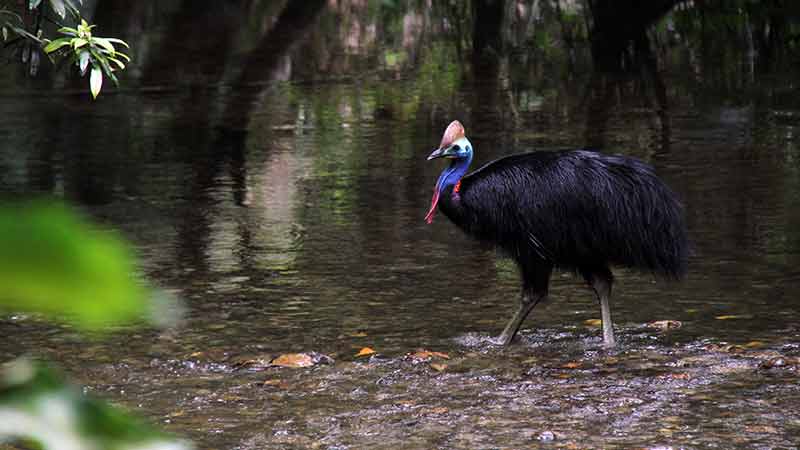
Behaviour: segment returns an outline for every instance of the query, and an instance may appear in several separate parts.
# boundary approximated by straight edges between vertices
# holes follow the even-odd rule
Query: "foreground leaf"
[[[135,278],[135,269],[131,252],[115,234],[99,230],[62,205],[40,201],[0,205],[0,308],[12,311],[42,313],[59,320],[67,320],[85,329],[98,329],[111,324],[117,324],[139,319],[148,311],[149,293]]]
[[[133,450],[137,449],[160,450],[187,450],[191,448],[190,444],[175,439],[164,434],[140,420],[98,399],[85,396],[78,387],[68,383],[61,374],[46,366],[22,359],[6,365],[0,378],[0,441],[23,439],[34,441],[43,450]]]

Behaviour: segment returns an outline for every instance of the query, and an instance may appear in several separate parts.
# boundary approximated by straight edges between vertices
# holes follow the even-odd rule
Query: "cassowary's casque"
[[[511,342],[530,311],[547,296],[550,276],[554,268],[575,271],[585,278],[596,294],[601,305],[604,345],[611,347],[615,345],[609,302],[613,278],[610,266],[624,266],[651,272],[669,279],[679,279],[686,274],[688,246],[682,207],[676,196],[655,174],[651,167],[636,159],[581,150],[516,154],[496,160],[465,176],[474,153],[460,122],[454,121],[447,127],[439,147],[427,159],[446,158],[451,160],[438,179],[426,221],[431,224],[437,207],[452,221],[469,235],[503,249],[519,265],[522,281],[521,303],[518,310],[499,337],[504,346]]]

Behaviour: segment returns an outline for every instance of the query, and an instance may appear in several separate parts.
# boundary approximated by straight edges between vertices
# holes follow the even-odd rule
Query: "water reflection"
[[[581,2],[457,2],[453,4],[406,2],[156,2],[97,2],[95,17],[106,34],[132,41],[139,63],[120,88],[91,105],[71,79],[59,79],[53,90],[18,92],[13,75],[1,82],[0,189],[7,193],[47,192],[79,203],[102,222],[122,229],[136,246],[151,279],[185,299],[190,311],[186,324],[178,330],[124,332],[107,343],[87,342],[68,330],[29,319],[0,321],[0,331],[16,339],[0,347],[4,359],[25,351],[41,352],[67,365],[95,389],[131,406],[141,405],[174,430],[189,433],[207,447],[365,446],[472,447],[528,445],[550,430],[558,441],[598,447],[684,442],[723,446],[740,433],[724,423],[761,427],[745,433],[741,446],[787,442],[798,431],[796,372],[758,372],[765,351],[797,357],[800,226],[800,175],[797,140],[800,105],[792,49],[776,44],[798,21],[792,11],[775,18],[748,4],[740,14],[723,5],[690,5],[687,1],[643,35],[641,30],[598,65],[597,24]],[[502,353],[484,339],[499,331],[517,299],[516,269],[465,237],[441,218],[430,227],[422,221],[439,167],[424,160],[445,123],[457,117],[467,125],[479,165],[499,156],[534,148],[591,146],[648,160],[685,201],[695,251],[687,283],[670,284],[622,271],[614,307],[625,348],[614,356],[598,351],[599,332],[584,323],[597,313],[589,292],[567,273],[553,280],[553,301],[534,311],[519,346]],[[335,356],[335,366],[295,372],[234,372],[236,359],[312,350]],[[402,356],[418,347],[440,349],[454,356],[443,374]],[[662,335],[642,325],[658,318],[683,321],[682,329]],[[375,347],[381,355],[369,363],[353,359],[361,346]],[[391,436],[379,442],[373,433],[390,412]],[[721,343],[756,344],[741,353],[720,350]],[[725,415],[726,408],[748,410],[737,421]],[[742,409],[743,392],[762,402]],[[286,387],[259,384],[272,375]],[[716,420],[714,430],[703,428],[707,417]]]

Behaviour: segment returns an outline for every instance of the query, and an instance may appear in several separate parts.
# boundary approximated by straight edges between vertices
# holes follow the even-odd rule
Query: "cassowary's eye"
[[[454,151],[458,152],[459,150],[460,152],[460,148],[459,145],[453,145],[452,147]]]

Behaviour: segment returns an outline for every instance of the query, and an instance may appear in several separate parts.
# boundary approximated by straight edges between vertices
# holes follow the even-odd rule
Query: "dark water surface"
[[[586,43],[571,52],[556,43],[543,49],[525,40],[487,64],[469,57],[469,46],[447,33],[458,23],[441,11],[406,9],[374,12],[372,6],[330,3],[322,12],[291,18],[292,31],[269,35],[286,20],[278,6],[264,7],[262,23],[223,1],[198,9],[129,5],[129,23],[119,23],[121,5],[105,13],[100,1],[96,19],[107,31],[131,40],[137,64],[119,89],[110,89],[92,104],[82,83],[58,74],[53,87],[4,73],[0,85],[0,190],[17,193],[43,192],[65,197],[105,225],[121,230],[134,245],[151,282],[184,300],[186,318],[177,328],[126,330],[96,341],[66,328],[19,315],[0,319],[2,360],[31,352],[55,360],[94,391],[194,440],[200,448],[454,449],[505,448],[799,448],[800,432],[800,96],[795,70],[771,66],[752,73],[741,59],[691,55],[691,41],[662,52],[658,78],[638,69],[621,78],[594,72]],[[647,160],[684,200],[694,249],[687,281],[672,284],[620,269],[612,303],[620,347],[603,351],[594,296],[571,274],[554,274],[550,303],[539,305],[524,325],[520,342],[505,350],[490,343],[517,306],[518,278],[513,265],[465,237],[440,214],[431,226],[422,221],[441,165],[424,161],[449,121],[459,118],[476,149],[476,166],[499,156],[533,149],[590,146]],[[302,369],[260,367],[259,362],[292,352],[319,352],[335,362]],[[662,320],[679,320],[683,327],[665,332],[646,324]],[[420,348],[448,354],[428,361],[408,356]],[[186,36],[201,35],[210,19],[221,33],[187,42]],[[369,358],[354,356],[364,346],[378,352]]]

